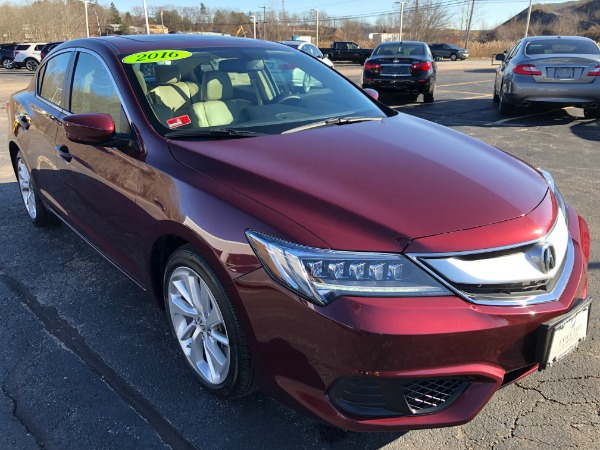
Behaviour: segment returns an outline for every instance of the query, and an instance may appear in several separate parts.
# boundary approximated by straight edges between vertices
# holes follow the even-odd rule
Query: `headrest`
[[[143,75],[141,71],[135,70],[134,69],[134,73],[139,84],[142,89],[142,90],[145,95],[148,93],[147,85]]]
[[[180,81],[181,77],[180,71],[178,66],[170,65],[156,65],[154,69],[155,76],[156,80],[159,84],[164,84],[175,83]]]
[[[220,100],[226,100],[231,98],[233,94],[233,90],[231,80],[228,74],[218,71],[209,71],[204,74],[203,78],[201,94],[203,101]]]

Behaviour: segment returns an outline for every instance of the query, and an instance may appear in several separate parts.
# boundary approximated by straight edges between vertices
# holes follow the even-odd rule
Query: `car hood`
[[[547,184],[533,169],[522,162],[494,148],[460,133],[424,120],[402,114],[384,120],[318,128],[280,135],[215,141],[169,141],[175,159],[188,166],[289,218],[309,230],[336,249],[397,251],[413,239],[475,228],[506,221],[529,214],[542,201],[548,189]],[[248,201],[245,207],[252,213],[252,202]]]

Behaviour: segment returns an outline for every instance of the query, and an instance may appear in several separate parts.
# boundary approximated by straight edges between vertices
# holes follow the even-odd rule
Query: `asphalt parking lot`
[[[29,224],[8,159],[6,140],[7,117],[0,113],[0,203],[4,206],[0,218],[0,304],[3,308],[0,330],[0,449],[167,448],[230,449],[234,448],[289,449],[544,449],[565,448],[600,449],[600,307],[593,306],[588,340],[574,353],[549,370],[535,374],[498,392],[473,422],[457,427],[401,433],[349,433],[323,426],[261,394],[236,401],[221,401],[202,391],[185,365],[163,314],[141,291],[65,226],[41,230]],[[491,98],[494,69],[488,60],[440,61],[435,103],[406,103],[400,98],[384,94],[380,100],[401,111],[459,130],[553,173],[562,193],[588,221],[592,237],[590,265],[590,295],[600,298],[600,120],[582,120],[582,111],[576,108],[529,112],[519,117],[501,118]],[[29,72],[0,70],[0,100],[3,104],[10,93],[27,85],[33,76]],[[338,70],[356,83],[360,77],[360,66],[339,64]]]

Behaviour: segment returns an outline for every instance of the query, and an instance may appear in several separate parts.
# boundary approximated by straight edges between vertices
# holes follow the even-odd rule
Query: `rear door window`
[[[64,101],[63,90],[65,75],[71,55],[71,53],[62,53],[50,59],[49,59],[45,66],[45,68],[38,83],[38,95],[57,106],[64,108]]]

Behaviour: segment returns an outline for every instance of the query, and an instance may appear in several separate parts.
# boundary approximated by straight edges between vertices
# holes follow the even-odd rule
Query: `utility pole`
[[[148,14],[146,0],[143,0],[143,8],[144,12],[146,29],[146,33],[149,35],[150,33],[148,17]]]
[[[265,40],[267,39],[266,34],[266,6],[262,6],[261,8],[263,9],[263,40]]]
[[[319,10],[317,9],[311,9],[311,11],[315,11],[316,13],[316,46],[319,47]]]
[[[524,37],[527,37],[530,24],[531,17],[532,11],[532,1],[534,0],[530,0],[527,19],[525,33],[525,35]]]
[[[79,0],[82,1],[84,4],[85,17],[85,21],[86,37],[88,38],[90,37],[89,32],[88,10],[88,5],[90,2],[90,0]]]
[[[475,0],[472,0],[472,2],[471,9],[467,26],[467,30],[465,40],[465,46],[464,44],[465,49],[468,49],[469,36],[470,34],[471,26]]]
[[[400,4],[400,15],[399,34],[399,41],[402,41],[403,35],[403,22],[404,8],[407,1],[397,1],[394,3]]]

